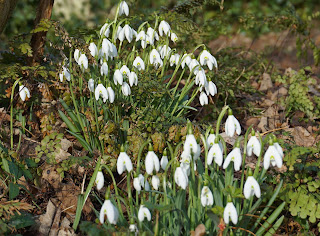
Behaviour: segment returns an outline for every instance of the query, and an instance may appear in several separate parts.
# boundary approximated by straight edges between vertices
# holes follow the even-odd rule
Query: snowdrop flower
[[[160,50],[160,52],[159,52],[162,59],[164,59],[167,55],[168,57],[170,50],[171,52],[171,48],[167,45],[165,45],[159,48]]]
[[[151,214],[148,208],[143,205],[141,205],[139,210],[138,213],[138,218],[140,222],[144,221],[145,217],[148,221],[151,221]]]
[[[132,88],[133,85],[137,85],[138,83],[138,78],[135,72],[132,71],[129,75],[129,83]]]
[[[130,232],[133,232],[138,233],[138,229],[136,225],[134,224],[130,224],[129,229]]]
[[[214,133],[210,133],[209,136],[208,136],[206,141],[207,143],[208,148],[213,146],[215,142],[216,137]],[[213,132],[213,130],[210,131]]]
[[[210,165],[211,165],[213,160],[220,166],[222,165],[223,159],[223,150],[220,146],[219,144],[214,142],[214,143],[210,149],[208,153],[207,160],[207,164]]]
[[[283,149],[282,148],[279,144],[278,142],[274,142],[273,144],[280,155],[282,159],[284,156]]]
[[[203,106],[208,104],[208,99],[207,95],[203,92],[202,91],[199,97],[200,104]]]
[[[117,160],[117,171],[120,176],[126,169],[129,172],[131,172],[133,168],[131,160],[129,156],[128,156],[125,151],[124,153],[124,149],[125,148],[121,147],[121,151]]]
[[[177,185],[181,187],[181,188],[185,190],[188,184],[188,177],[184,170],[180,167],[176,168],[174,176],[175,181]]]
[[[75,49],[74,53],[74,57],[75,61],[79,64],[79,61],[78,63],[80,56],[80,51],[77,49]]]
[[[131,27],[127,24],[126,24],[119,33],[118,37],[121,42],[125,41],[124,40],[125,37],[130,44],[133,38],[133,31]]]
[[[170,36],[170,32],[171,28],[170,26],[166,21],[162,20],[159,25],[159,32],[160,36],[163,36],[163,34]]]
[[[158,190],[159,189],[160,181],[159,177],[155,175],[153,175],[152,178],[152,185],[155,190]]]
[[[88,87],[90,92],[94,92],[94,80],[93,79],[89,79],[88,83]]]
[[[215,96],[213,95],[217,94],[217,88],[215,84],[211,81],[209,81],[205,87],[207,95]]]
[[[108,66],[106,62],[103,62],[102,67],[101,65],[100,71],[101,75],[106,75],[107,77],[108,73]]]
[[[103,188],[104,184],[104,176],[101,170],[99,170],[96,177],[95,182],[95,183],[97,186],[97,190],[101,190]]]
[[[145,186],[144,177],[142,174],[139,174],[139,176],[134,178],[133,183],[133,185],[136,191],[140,192],[142,188],[143,187]]]
[[[103,97],[103,102],[105,103],[108,98],[108,93],[106,88],[100,83],[101,84],[98,84],[95,90],[95,97],[97,101],[101,95],[102,99]]]
[[[257,198],[260,198],[261,194],[260,186],[259,185],[255,178],[253,176],[249,176],[246,181],[244,185],[244,195],[246,199],[249,199],[251,196],[256,195]]]
[[[175,55],[171,55],[170,60],[170,66],[177,65],[178,65],[180,57],[180,55],[178,54],[173,54]]]
[[[63,82],[63,78],[65,77],[67,81],[70,81],[71,77],[69,70],[65,67],[63,67],[62,71],[63,72],[59,74],[60,80],[60,82]]]
[[[119,35],[123,28],[119,25],[117,29],[116,38],[117,39],[119,39]]]
[[[239,147],[235,147],[227,156],[223,165],[223,168],[226,169],[229,165],[232,160],[234,163],[234,169],[235,171],[239,171],[242,163],[241,164],[242,160],[241,152]]]
[[[160,164],[159,160],[157,156],[154,152],[152,147],[150,144],[149,149],[149,150],[146,156],[145,163],[146,172],[150,175],[153,173],[153,170],[157,170],[155,171],[158,172],[160,168]]]
[[[217,69],[217,62],[215,58],[206,50],[203,50],[200,56],[200,63],[201,65],[205,65],[206,64],[211,71],[213,68],[213,64]]]
[[[137,68],[139,71],[144,70],[145,70],[145,65],[143,60],[138,56],[137,56],[133,62],[133,66]]]
[[[106,57],[104,58],[108,60],[109,57],[112,58],[117,56],[117,50],[114,44],[111,43],[108,39],[104,38],[102,42],[102,52],[101,50],[102,54]]]
[[[119,215],[118,209],[114,206],[110,200],[105,200],[100,211],[100,223],[103,224],[105,216],[107,216],[107,220],[108,220],[110,224],[112,224],[116,225]]]
[[[129,9],[128,5],[125,1],[121,1],[120,3],[119,10],[119,16],[122,16],[120,15],[125,14],[127,17],[129,14]]]
[[[160,55],[156,49],[153,49],[151,52],[149,58],[150,56],[150,64],[154,64],[152,65],[156,66],[158,65],[161,64],[162,60],[161,61]]]
[[[195,154],[199,152],[199,147],[195,138],[193,134],[192,135],[192,130],[188,130],[188,135],[187,133],[184,145],[184,150],[185,152],[190,153],[190,150],[192,150],[192,153]]]
[[[165,170],[168,163],[168,157],[165,155],[163,155],[160,161],[160,165],[163,170]]]
[[[188,67],[189,65],[190,64],[192,59],[191,58],[188,54],[184,54],[182,58],[181,66],[183,70],[186,64]]]
[[[201,86],[207,85],[207,82],[206,75],[203,69],[201,68],[197,74],[196,75],[195,80],[195,84]]]
[[[125,82],[123,82],[122,86],[121,90],[122,88],[122,92],[124,96],[129,96],[131,94],[131,90],[129,85]]]
[[[176,43],[178,40],[178,38],[176,34],[174,32],[173,34],[172,32],[171,37],[172,42]]]
[[[213,195],[211,191],[208,186],[204,186],[201,191],[201,203],[203,207],[210,206],[214,205],[213,204]]]
[[[79,66],[83,69],[87,69],[88,67],[88,60],[85,54],[81,54],[81,55],[78,61]]]
[[[144,32],[143,30],[139,32],[136,37],[136,42],[140,40],[141,41],[145,41],[146,37],[146,35],[145,30]]]
[[[90,54],[94,57],[96,57],[98,55],[98,51],[97,47],[94,42],[91,42],[89,46]]]
[[[23,85],[20,85],[19,88],[19,93],[20,97],[23,102],[25,101],[26,97],[30,98],[30,93],[28,89],[28,88]]]
[[[253,135],[249,140],[247,144],[247,155],[250,156],[251,156],[253,152],[257,157],[260,155],[261,149],[261,145],[257,137]]]
[[[115,94],[113,89],[110,87],[107,88],[108,96],[110,103],[113,103],[115,98]]]
[[[149,44],[153,45],[154,43],[154,39],[158,40],[157,41],[159,40],[159,36],[157,32],[158,31],[156,31],[150,27],[147,29],[147,35],[149,36],[149,40],[150,40]]]
[[[100,36],[105,35],[105,37],[109,37],[110,31],[110,25],[107,23],[105,23],[100,30]]]
[[[229,224],[230,217],[231,218],[232,223],[236,225],[238,221],[238,215],[235,207],[232,202],[228,202],[224,210],[224,222],[227,224]]]
[[[113,79],[116,86],[118,83],[121,85],[123,84],[123,78],[122,74],[119,69],[116,69],[114,73]]]
[[[149,183],[147,179],[145,179],[144,187],[145,191],[150,191],[150,187]]]
[[[239,121],[232,115],[232,111],[229,110],[229,114],[225,124],[225,130],[226,134],[230,137],[233,137],[235,131],[239,136],[241,133],[241,127]]]
[[[191,73],[193,71],[194,74],[197,75],[200,69],[200,65],[198,61],[196,59],[192,59],[189,65],[188,66],[190,70]]]
[[[281,168],[283,163],[282,158],[280,154],[277,150],[273,143],[272,145],[270,145],[265,153],[264,158],[264,169],[268,169],[270,165],[270,161],[273,167],[274,166],[276,165],[279,168]]]
[[[130,72],[129,68],[125,65],[123,65],[120,69],[120,71],[123,77],[124,76],[129,77],[130,73]]]

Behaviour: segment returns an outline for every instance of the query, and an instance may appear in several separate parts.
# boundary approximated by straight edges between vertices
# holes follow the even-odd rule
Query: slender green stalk
[[[11,150],[13,150],[13,104],[14,92],[15,88],[19,82],[21,78],[20,78],[18,79],[14,82],[14,83],[12,87],[10,103],[11,104],[10,107],[10,138]]]

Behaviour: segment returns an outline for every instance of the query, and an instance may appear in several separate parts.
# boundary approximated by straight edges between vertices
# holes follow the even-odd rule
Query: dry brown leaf
[[[269,89],[273,87],[272,81],[270,75],[266,73],[263,73],[263,74],[260,86],[259,91],[267,91]]]
[[[267,131],[266,127],[267,129],[268,122],[268,118],[266,117],[261,117],[260,122],[257,127],[262,131],[260,132],[265,132]]]
[[[198,236],[202,236],[206,234],[205,224],[204,226],[204,224],[200,224],[196,227],[195,232],[195,234],[193,235]]]
[[[53,222],[56,210],[56,208],[53,203],[52,203],[50,199],[47,206],[46,212],[45,214],[40,216],[40,222],[39,233],[44,235],[48,235],[50,231],[52,223]]]
[[[315,139],[304,127],[300,126],[296,127],[295,127],[292,133],[292,134],[294,138],[295,143],[300,146],[310,147],[314,145],[315,141]]]
[[[55,154],[55,159],[57,163],[59,163],[63,161],[64,160],[68,159],[69,156],[71,156],[71,154],[61,148],[60,147],[59,151],[56,151]]]
[[[288,94],[288,90],[286,88],[282,87],[280,88],[271,95],[271,99],[272,101],[276,101],[280,98],[286,96]]]

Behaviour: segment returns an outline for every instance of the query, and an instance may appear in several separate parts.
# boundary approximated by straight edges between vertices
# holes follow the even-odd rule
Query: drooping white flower
[[[208,186],[204,186],[201,191],[201,203],[203,207],[210,206],[214,205],[213,204],[213,195],[209,187]]]
[[[91,42],[89,46],[90,54],[94,57],[96,57],[98,55],[98,51],[97,47],[94,42]]]
[[[147,44],[149,44],[153,45],[154,43],[154,39],[158,40],[157,41],[159,40],[159,36],[157,32],[158,31],[156,31],[150,27],[147,29],[147,34],[149,37],[150,42]]]
[[[63,66],[62,71],[59,75],[60,79],[60,82],[63,82],[63,78],[65,77],[67,81],[70,81],[71,77],[71,75],[68,69],[69,68],[64,67]]]
[[[116,69],[114,73],[113,79],[116,86],[118,83],[121,85],[123,84],[123,78],[122,74],[119,69]]]
[[[281,168],[283,163],[282,158],[280,154],[277,150],[275,146],[274,145],[270,145],[265,153],[264,158],[264,169],[268,169],[270,165],[270,161],[273,167],[274,166],[276,165],[279,168]]]
[[[138,83],[138,78],[135,72],[132,71],[129,76],[129,83],[132,88],[133,85],[137,85]]]
[[[200,64],[203,65],[207,65],[210,70],[212,70],[214,65],[217,69],[217,62],[215,58],[206,50],[203,50],[201,54],[200,55]]]
[[[284,156],[283,149],[282,148],[279,144],[278,142],[274,142],[273,144],[280,155],[282,159]]]
[[[143,188],[145,184],[144,177],[142,174],[139,174],[139,176],[134,178],[133,183],[133,185],[136,191],[140,192],[142,188],[142,186]]]
[[[88,83],[88,87],[90,92],[94,92],[94,80],[93,79],[89,79]]]
[[[220,166],[222,165],[223,159],[223,150],[218,143],[214,143],[212,147],[210,149],[208,153],[207,160],[207,164],[210,165],[211,165],[213,160]]]
[[[81,54],[81,55],[78,61],[79,66],[83,69],[87,69],[88,67],[88,60],[85,54]]]
[[[249,176],[246,181],[244,185],[244,190],[243,188],[245,198],[248,199],[252,196],[255,195],[256,195],[257,198],[260,198],[261,194],[260,186],[259,185],[255,178],[253,176]]]
[[[95,97],[97,101],[101,95],[102,99],[103,97],[103,102],[105,103],[108,98],[108,94],[107,90],[102,84],[98,84],[95,90]]]
[[[127,77],[129,77],[130,73],[130,72],[129,68],[125,65],[123,65],[120,69],[121,74],[122,72],[122,76]]]
[[[178,38],[176,34],[174,32],[173,34],[172,32],[171,37],[172,42],[176,43],[178,40]]]
[[[151,221],[151,214],[148,208],[143,205],[141,205],[139,210],[138,213],[138,218],[140,222],[144,221],[145,217],[148,221]]]
[[[159,177],[155,175],[153,175],[152,178],[152,187],[156,190],[158,190],[159,189],[160,181]]]
[[[100,215],[99,220],[100,218],[100,223],[103,224],[105,216],[107,216],[107,220],[108,220],[110,224],[112,224],[116,225],[119,215],[118,209],[114,206],[110,200],[105,200],[100,211]]]
[[[242,159],[241,152],[239,147],[235,147],[227,156],[223,165],[223,168],[226,169],[229,165],[232,160],[234,163],[234,169],[235,171],[239,171],[242,163]]]
[[[137,56],[133,62],[133,66],[136,67],[139,71],[141,70],[145,70],[145,65],[143,60],[138,56]]]
[[[189,65],[190,64],[192,59],[188,54],[184,54],[182,58],[181,66],[183,70],[186,64],[188,67]]]
[[[171,50],[171,49],[168,45],[164,45],[160,47],[159,46],[158,50],[162,59],[163,59],[168,56]]]
[[[80,51],[77,49],[75,49],[74,53],[74,57],[75,61],[79,64],[78,62],[81,54],[80,55]]]
[[[224,210],[224,221],[226,224],[230,224],[229,223],[230,218],[232,222],[236,225],[238,221],[238,214],[236,209],[232,202],[228,202]]]
[[[130,232],[133,232],[138,233],[139,230],[138,229],[136,225],[137,224],[130,224],[129,229]]]
[[[30,93],[28,89],[28,88],[23,85],[20,85],[19,88],[19,94],[22,101],[25,101],[26,97],[30,98]]]
[[[153,173],[153,170],[157,170],[155,171],[158,172],[160,168],[160,164],[159,160],[157,156],[154,152],[154,151],[149,150],[146,156],[145,163],[146,172],[150,175]]]
[[[225,130],[226,134],[230,137],[234,137],[233,136],[235,132],[239,135],[241,134],[241,127],[239,121],[232,115],[228,115],[228,117],[225,124]]]
[[[131,90],[129,85],[125,82],[122,83],[122,88],[121,89],[124,96],[129,96],[131,94]]]
[[[123,151],[122,153],[121,151],[117,160],[117,171],[120,176],[126,169],[129,172],[131,172],[133,168],[131,160],[129,156]]]
[[[140,40],[141,41],[145,41],[146,39],[146,35],[145,30],[144,32],[143,30],[139,32],[136,37],[136,42]]]
[[[119,25],[117,29],[116,38],[117,39],[121,40],[119,38],[119,35],[122,29],[123,28]]]
[[[198,85],[199,83],[199,86],[207,86],[207,80],[206,75],[203,69],[201,68],[198,72],[195,78],[195,84]]]
[[[115,98],[115,94],[113,89],[111,87],[107,87],[108,97],[108,98],[111,104],[112,103],[113,103]]]
[[[168,163],[168,157],[166,156],[162,156],[161,161],[160,159],[160,164],[162,169],[165,170]]]
[[[150,56],[150,64],[154,64],[152,65],[157,66],[159,64],[161,64],[162,59],[161,61],[160,55],[156,49],[153,49],[151,52],[149,58]]]
[[[216,137],[214,133],[210,133],[209,136],[208,135],[206,142],[207,140],[207,144],[208,148],[212,147],[214,145]]]
[[[208,99],[207,95],[203,92],[201,92],[199,98],[200,104],[203,106],[208,104]]]
[[[253,152],[257,157],[260,155],[261,149],[261,145],[257,137],[255,136],[251,136],[251,137],[248,142],[247,145],[247,155],[250,156],[251,156]]]
[[[105,37],[109,37],[110,31],[110,24],[106,23],[105,23],[100,30],[100,36],[105,35]]]
[[[207,95],[211,94],[209,95],[213,96],[216,94],[217,94],[217,88],[215,84],[211,81],[210,80],[207,84],[207,86],[205,86],[205,88]]]
[[[190,153],[190,151],[191,149],[194,156],[194,159],[196,159],[195,155],[199,152],[199,145],[198,145],[196,140],[193,134],[187,134],[186,137],[186,139],[184,143],[184,151],[188,153]]]
[[[188,185],[188,177],[185,171],[180,167],[176,168],[174,176],[175,181],[177,185],[181,187],[181,188],[185,190]]]
[[[197,75],[200,69],[201,68],[199,63],[196,59],[192,59],[189,65],[188,66],[191,72],[193,71],[194,74]]]
[[[170,32],[171,28],[169,24],[166,21],[162,20],[159,25],[159,32],[160,36],[163,36],[164,34],[170,36]]]
[[[119,16],[122,16],[120,15],[125,14],[127,17],[129,14],[129,9],[128,5],[125,1],[121,1],[120,3],[119,10]]]
[[[108,66],[106,62],[103,62],[102,67],[101,65],[100,71],[101,75],[106,75],[107,77],[108,73]]]
[[[131,27],[127,24],[126,24],[119,33],[118,37],[121,42],[124,40],[125,37],[130,44],[133,38],[133,31]]]
[[[177,65],[178,65],[180,57],[180,55],[178,54],[173,54],[175,55],[171,55],[170,58],[170,66]]]
[[[97,190],[101,190],[103,188],[104,184],[104,176],[102,172],[103,171],[98,171],[95,181],[95,183],[97,186]]]
[[[118,55],[117,50],[117,49],[114,44],[109,41],[108,39],[104,38],[102,42],[102,48],[101,52],[107,61],[109,57],[110,58],[112,59],[112,58],[117,56]]]

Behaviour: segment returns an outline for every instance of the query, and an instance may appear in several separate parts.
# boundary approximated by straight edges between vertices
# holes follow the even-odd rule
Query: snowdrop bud
[[[235,171],[239,171],[242,163],[242,159],[241,152],[239,147],[235,147],[227,156],[223,165],[223,168],[226,169],[229,165],[232,160],[234,163],[234,169]]]
[[[162,156],[160,163],[162,169],[165,170],[168,163],[168,157],[166,156]]]
[[[133,62],[133,66],[136,67],[139,71],[141,70],[145,70],[145,65],[143,60],[138,56],[137,56]]]
[[[147,179],[145,179],[144,187],[145,191],[150,191],[150,187],[149,183]]]
[[[113,79],[116,86],[118,83],[121,85],[123,84],[123,78],[122,74],[119,69],[116,69],[114,73]]]
[[[96,45],[94,44],[96,43],[91,42],[89,46],[90,54],[94,57],[96,57],[98,54],[98,50]]]
[[[201,194],[201,203],[203,207],[210,206],[214,205],[213,204],[213,195],[211,191],[208,186],[204,186],[202,189]]]
[[[208,89],[207,93],[208,95],[210,94],[211,96],[215,96],[216,93],[217,95],[217,88],[215,84],[211,81],[210,82],[209,80],[208,85],[206,88]]]
[[[178,38],[176,34],[174,33],[172,33],[171,35],[171,39],[175,44],[178,40]]]
[[[109,37],[110,31],[110,25],[107,23],[105,23],[100,30],[100,36],[105,35],[107,37]]]
[[[137,85],[138,81],[138,79],[136,73],[132,71],[129,76],[129,83],[132,88],[133,85]]]
[[[119,10],[119,16],[122,16],[120,15],[125,14],[127,17],[129,14],[129,9],[128,5],[125,1],[121,1],[120,3]]]
[[[140,222],[144,221],[145,217],[148,221],[151,221],[151,214],[148,208],[143,205],[141,205],[139,210],[138,213],[138,218]]]
[[[236,225],[238,221],[238,215],[235,207],[232,202],[228,202],[224,210],[224,222],[227,224],[229,224],[230,217],[231,218],[232,223]]]
[[[159,32],[160,36],[163,36],[164,34],[170,36],[170,32],[171,28],[169,24],[166,21],[162,20],[159,25]]]
[[[119,215],[118,209],[114,206],[110,200],[105,200],[100,211],[100,215],[99,220],[100,218],[100,223],[103,224],[105,216],[107,216],[107,220],[108,220],[110,224],[112,224],[116,225]]]
[[[106,62],[103,62],[103,63],[100,70],[101,74],[102,75],[106,75],[107,77],[108,73],[108,66]]]
[[[160,181],[159,177],[155,175],[153,175],[152,178],[152,185],[155,190],[158,190],[159,189]]]
[[[239,121],[232,115],[232,111],[230,110],[229,109],[229,114],[225,124],[225,130],[226,134],[230,137],[233,137],[235,131],[239,136],[241,133],[241,127]]]
[[[77,49],[75,49],[74,53],[74,57],[75,61],[79,64],[78,62],[80,57],[80,51]]]
[[[190,64],[192,59],[191,58],[189,55],[185,54],[184,54],[182,58],[181,66],[183,70],[186,64],[188,67],[189,65]]]
[[[201,105],[203,106],[208,104],[208,99],[207,95],[203,92],[201,92],[199,99]]]
[[[93,79],[89,79],[88,83],[88,87],[90,92],[94,92],[94,80]]]
[[[63,82],[63,78],[65,77],[67,81],[70,81],[71,77],[69,70],[65,67],[63,67],[62,71],[63,72],[59,74],[60,80],[60,82]]]
[[[129,85],[125,82],[123,82],[122,87],[122,92],[124,96],[129,96],[131,94],[131,90]]]
[[[174,176],[175,181],[177,185],[181,187],[181,188],[185,190],[188,185],[188,177],[185,171],[180,167],[176,168]]]
[[[98,171],[95,181],[95,182],[97,186],[97,190],[101,190],[103,188],[104,184],[104,177],[102,171]]]
[[[255,178],[253,176],[249,176],[246,181],[244,185],[244,190],[243,188],[245,198],[248,199],[252,196],[255,195],[256,195],[257,198],[260,198],[261,194],[260,186],[259,185]]]
[[[115,94],[113,89],[110,87],[107,88],[108,96],[110,103],[113,103],[115,98]]]

